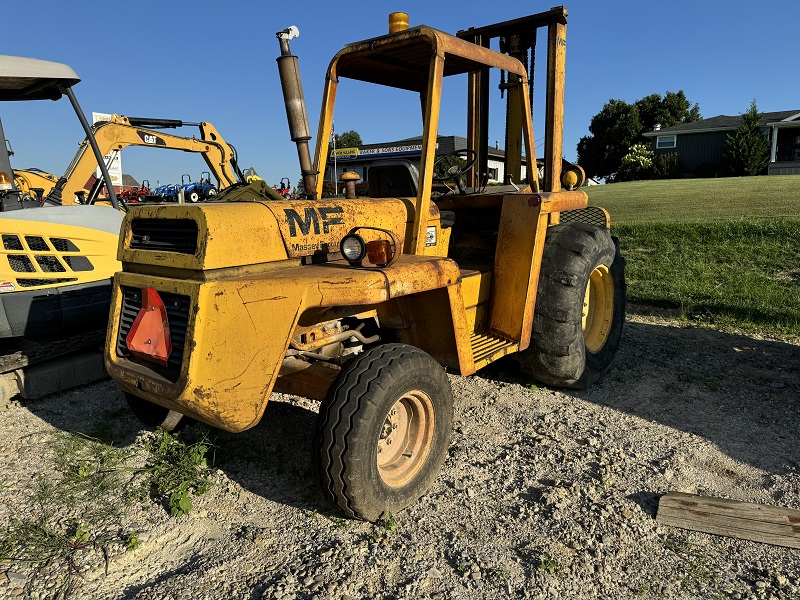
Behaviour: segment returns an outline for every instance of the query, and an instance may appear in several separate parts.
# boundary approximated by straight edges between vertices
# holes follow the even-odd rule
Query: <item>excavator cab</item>
[[[4,130],[0,124],[0,137],[4,141],[0,153],[0,312],[0,399],[19,393],[29,399],[103,377],[101,356],[96,349],[106,327],[110,294],[110,278],[121,266],[115,255],[123,215],[121,211],[99,206],[63,206],[59,193],[63,182],[34,169],[12,171]],[[72,89],[80,80],[69,65],[15,56],[0,56],[0,102],[69,99],[83,128],[94,155],[94,168],[100,167],[104,180],[110,181],[103,157]],[[109,200],[116,209],[120,206],[113,189],[109,189]]]

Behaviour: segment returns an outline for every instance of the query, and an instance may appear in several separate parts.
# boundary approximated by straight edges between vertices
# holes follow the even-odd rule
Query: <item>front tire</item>
[[[324,496],[350,517],[374,521],[389,513],[396,513],[415,501],[427,491],[434,481],[447,454],[452,430],[453,405],[451,388],[445,371],[432,357],[415,347],[402,344],[386,344],[368,350],[347,364],[321,405],[315,434],[313,463],[316,479]]]
[[[196,203],[199,201],[200,197],[199,193],[195,191],[193,191],[185,193],[185,200],[191,203]]]
[[[618,241],[610,235],[607,229],[582,223],[555,225],[548,229],[542,261],[530,347],[518,355],[521,370],[542,382],[555,387],[584,389],[600,379],[611,367],[620,343],[625,315],[625,297],[624,260],[620,254]]]

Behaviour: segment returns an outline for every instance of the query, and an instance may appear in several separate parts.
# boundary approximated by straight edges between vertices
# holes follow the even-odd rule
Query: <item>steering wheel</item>
[[[439,156],[435,161],[433,167],[434,174],[438,172],[444,172],[445,174],[441,176],[435,176],[431,179],[436,182],[443,182],[451,180],[457,180],[462,176],[466,174],[473,166],[477,160],[477,151],[470,149],[461,149]],[[460,161],[466,160],[467,164],[462,167]],[[453,159],[460,159],[458,161]]]

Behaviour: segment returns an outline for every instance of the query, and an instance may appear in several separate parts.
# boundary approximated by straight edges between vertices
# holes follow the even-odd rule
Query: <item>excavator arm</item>
[[[232,148],[227,144],[214,126],[207,122],[196,123],[200,129],[200,138],[178,136],[144,127],[176,127],[188,124],[180,121],[151,119],[130,118],[113,114],[110,121],[96,124],[94,134],[102,154],[107,155],[113,151],[118,151],[130,146],[145,146],[185,151],[201,154],[207,165],[209,170],[217,180],[219,189],[231,186],[239,181],[234,170],[234,157]],[[63,204],[73,204],[78,192],[84,189],[86,183],[95,171],[97,165],[87,140],[84,140],[66,171],[53,188],[48,195],[51,201],[58,201]]]

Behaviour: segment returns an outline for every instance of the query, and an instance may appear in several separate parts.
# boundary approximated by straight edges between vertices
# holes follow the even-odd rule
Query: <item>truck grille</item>
[[[198,226],[194,220],[188,219],[133,219],[131,226],[132,233],[130,248],[135,249],[188,254],[195,254],[197,250]]]
[[[146,366],[172,382],[176,382],[180,375],[186,340],[190,303],[189,297],[182,295],[158,291],[167,311],[172,347],[172,351],[169,357],[167,366],[162,366],[152,362],[142,360],[132,355],[126,345],[126,338],[142,306],[142,289],[123,286],[122,291],[123,296],[116,350],[117,355],[133,362]]]

